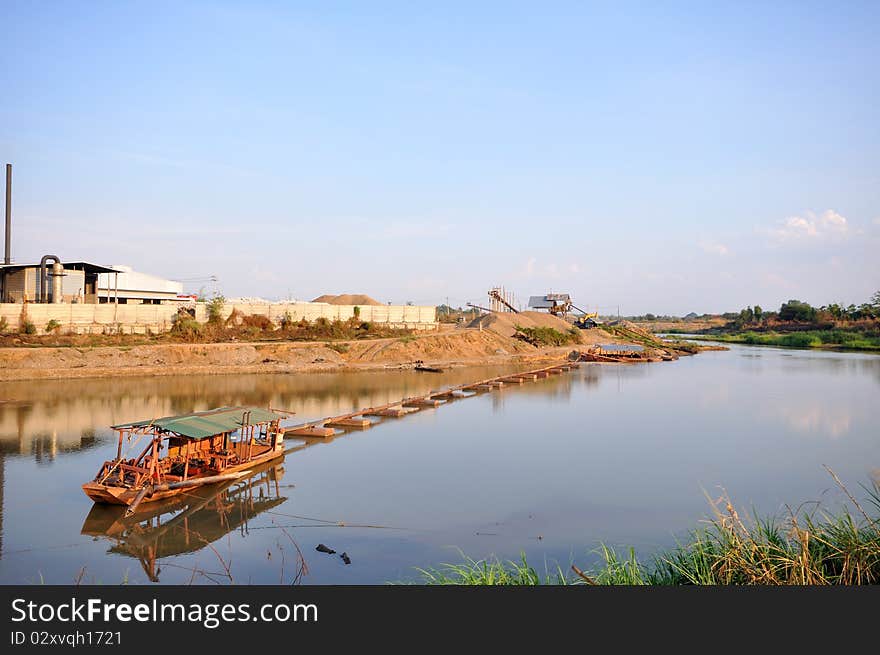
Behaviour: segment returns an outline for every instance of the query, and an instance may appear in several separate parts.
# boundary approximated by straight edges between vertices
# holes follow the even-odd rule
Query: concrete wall
[[[22,308],[26,307],[27,317],[41,335],[50,320],[55,320],[61,324],[60,332],[97,333],[115,331],[117,325],[122,333],[132,333],[161,332],[171,328],[173,319],[178,307],[170,305],[153,305],[131,304],[122,305],[104,304],[50,304],[28,303],[28,305],[4,303],[0,305],[0,317],[6,318],[8,326],[7,331],[18,332]]]
[[[259,314],[266,316],[276,324],[288,313],[293,321],[298,321],[304,318],[310,322],[322,317],[332,321],[336,319],[344,321],[355,316],[355,305],[333,305],[321,303],[280,303],[278,304],[229,304],[224,306],[224,316],[228,317],[234,309],[246,315]],[[361,321],[389,324],[395,327],[411,329],[437,329],[436,308],[433,306],[385,305],[365,305],[359,306],[359,317]]]
[[[75,304],[1,303],[0,318],[6,318],[8,332],[18,332],[22,308],[26,307],[27,317],[41,335],[50,319],[61,323],[60,332],[94,333],[113,332],[131,333],[162,332],[170,329],[178,309],[178,305],[114,304]],[[227,318],[235,309],[244,314],[260,314],[269,317],[277,326],[286,313],[295,321],[305,318],[311,322],[319,318],[346,320],[354,315],[354,306],[311,303],[287,303],[283,304],[225,304],[223,315]],[[360,319],[407,329],[432,330],[438,328],[435,306],[397,306],[360,306]],[[207,322],[207,310],[202,302],[196,305],[196,321]]]

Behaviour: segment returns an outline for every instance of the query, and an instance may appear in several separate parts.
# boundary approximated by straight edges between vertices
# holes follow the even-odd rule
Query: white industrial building
[[[165,304],[192,301],[192,296],[183,296],[183,283],[135,271],[131,267],[122,265],[109,267],[86,262],[60,262],[52,256],[52,262],[25,264],[0,264],[1,302],[10,303],[45,303],[100,304],[107,303],[130,304]]]
[[[119,272],[100,273],[97,277],[97,294],[99,303],[142,304],[164,304],[190,300],[190,296],[183,296],[183,283],[147,274],[134,271],[131,267],[123,265],[112,265],[112,269]]]

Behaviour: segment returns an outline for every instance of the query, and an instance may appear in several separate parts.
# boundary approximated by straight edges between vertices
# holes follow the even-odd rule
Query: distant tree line
[[[766,312],[758,305],[746,307],[738,313],[726,313],[721,316],[739,326],[756,325],[779,322],[786,323],[807,323],[811,324],[869,320],[880,320],[880,291],[874,293],[870,300],[859,305],[851,304],[836,303],[815,307],[804,301],[793,299],[783,303],[777,312]]]

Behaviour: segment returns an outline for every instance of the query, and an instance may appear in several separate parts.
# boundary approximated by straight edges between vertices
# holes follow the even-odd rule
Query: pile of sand
[[[545,312],[526,311],[514,314],[503,312],[486,314],[473,319],[467,327],[476,328],[481,327],[485,330],[489,330],[501,335],[510,337],[516,333],[516,326],[527,327],[550,327],[564,333],[572,329],[572,324],[560,318]]]
[[[312,302],[326,303],[334,305],[355,305],[362,306],[371,305],[376,306],[384,304],[364,294],[342,294],[336,295],[326,294],[315,298]]]

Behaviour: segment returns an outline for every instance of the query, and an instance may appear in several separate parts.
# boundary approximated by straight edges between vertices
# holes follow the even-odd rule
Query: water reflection
[[[136,558],[150,582],[159,582],[162,559],[200,550],[217,541],[235,529],[243,536],[248,535],[248,522],[258,515],[283,503],[286,499],[281,493],[280,481],[284,474],[283,459],[270,465],[265,465],[248,479],[196,490],[181,497],[146,505],[133,516],[125,519],[125,507],[94,504],[81,529],[81,534],[109,540],[112,544],[107,553]],[[211,575],[206,573],[194,570],[194,574]]]
[[[847,434],[850,430],[852,422],[852,416],[846,408],[838,407],[823,407],[812,405],[788,406],[779,408],[780,414],[790,428],[797,432],[831,436],[832,439],[837,439]]]
[[[128,421],[200,411],[222,406],[242,405],[267,406],[294,411],[301,419],[317,418],[389,402],[443,387],[522,370],[524,366],[500,366],[451,369],[439,375],[406,371],[327,374],[212,375],[137,378],[21,381],[0,383],[0,418],[0,454],[31,455],[39,462],[52,462],[59,454],[89,449],[114,438],[108,426]]]
[[[236,582],[278,583],[279,547],[286,547],[288,583],[293,553],[277,517],[299,515],[327,519],[320,525],[283,525],[307,552],[321,541],[354,556],[350,567],[337,558],[309,554],[309,582],[348,584],[413,579],[412,566],[432,566],[453,556],[443,549],[453,545],[478,558],[493,553],[515,559],[522,550],[534,561],[566,562],[604,542],[627,545],[669,546],[677,532],[693,528],[706,512],[701,490],[723,485],[742,502],[772,513],[785,503],[810,498],[828,485],[825,463],[855,488],[878,465],[874,411],[880,356],[737,347],[664,364],[607,366],[595,364],[525,385],[512,385],[400,419],[389,418],[363,433],[342,433],[333,439],[307,441],[285,456],[286,501],[279,468],[240,485],[182,497],[177,506],[147,504],[133,522],[121,520],[121,509],[94,507],[78,488],[115,449],[108,425],[232,404],[295,409],[297,420],[310,420],[529,367],[491,367],[427,374],[404,371],[335,374],[166,377],[0,383],[0,492],[0,583],[70,582],[84,566],[100,582],[116,583],[131,568],[134,582],[186,583],[197,567],[220,568],[212,548],[235,563]]]

